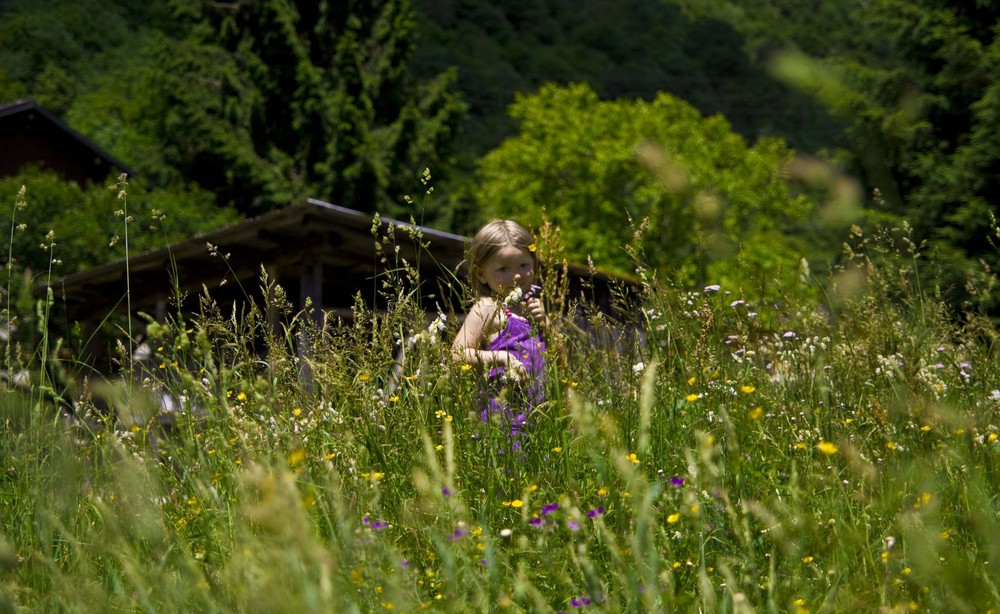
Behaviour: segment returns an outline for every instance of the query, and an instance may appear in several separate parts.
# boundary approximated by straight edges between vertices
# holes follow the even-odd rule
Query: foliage
[[[542,0],[498,3],[485,0],[416,0],[420,36],[411,66],[417,75],[432,75],[451,65],[457,68],[458,84],[469,107],[460,145],[477,158],[516,132],[517,126],[505,112],[517,93],[533,93],[547,81],[565,85],[586,82],[604,99],[640,99],[651,101],[661,91],[686,100],[705,115],[722,114],[740,134],[752,141],[762,136],[780,136],[797,149],[814,152],[841,144],[840,127],[815,100],[773,78],[763,67],[748,60],[741,48],[745,38],[739,30],[718,19],[693,19],[679,10],[675,1],[620,0],[612,7],[599,0]],[[818,14],[828,10],[825,5],[808,12]]]
[[[829,21],[833,45],[805,37],[815,16],[814,11],[738,11],[748,3],[700,2],[697,9],[719,17],[732,16],[734,27],[746,29],[757,40],[805,54],[780,56],[773,70],[789,82],[811,92],[847,121],[853,150],[871,188],[876,189],[887,207],[910,218],[918,240],[939,251],[944,273],[940,283],[952,304],[995,312],[1000,304],[995,296],[985,302],[973,298],[963,286],[966,276],[990,274],[1000,266],[996,250],[988,242],[991,212],[997,211],[997,195],[991,180],[1000,165],[997,116],[1000,112],[1000,95],[995,77],[1000,59],[1000,40],[997,36],[1000,11],[990,3],[930,2],[923,0],[881,0],[856,4]],[[774,41],[775,32],[783,35],[782,41]]]
[[[46,171],[28,170],[15,176],[0,179],[0,193],[17,194],[22,186],[26,186],[25,197],[26,207],[15,211],[15,202],[8,202],[13,221],[3,256],[6,262],[8,253],[13,254],[18,270],[30,270],[38,273],[48,270],[53,252],[59,258],[55,274],[62,275],[84,270],[96,264],[122,257],[124,244],[114,241],[116,235],[121,235],[123,220],[120,206],[106,185],[89,185],[82,187]],[[138,179],[129,187],[131,226],[129,238],[133,252],[156,248],[237,220],[236,211],[216,207],[212,196],[194,187],[178,187],[171,189],[151,189]],[[58,247],[54,252],[49,247],[53,239]],[[114,188],[114,178],[109,178],[108,183]]]
[[[479,204],[494,216],[510,216],[538,225],[547,217],[560,226],[570,260],[579,262],[591,259],[597,266],[622,273],[632,273],[636,255],[625,252],[634,233],[642,236],[637,248],[644,263],[682,283],[704,284],[725,281],[737,286],[746,270],[765,278],[794,275],[801,257],[809,252],[810,236],[802,234],[816,204],[804,195],[794,196],[781,171],[792,155],[778,139],[764,139],[749,147],[722,117],[703,118],[692,106],[664,93],[652,101],[601,101],[586,84],[565,88],[549,85],[533,96],[521,96],[510,112],[520,123],[520,133],[483,158]],[[735,265],[739,259],[746,267],[743,272]]]
[[[535,411],[523,455],[510,454],[502,425],[481,422],[476,406],[481,374],[453,361],[447,340],[455,332],[455,319],[441,313],[430,326],[407,290],[405,267],[388,270],[383,291],[392,298],[388,311],[370,311],[360,302],[350,321],[317,323],[309,312],[291,313],[282,290],[261,279],[273,303],[238,311],[205,300],[201,311],[149,324],[149,358],[129,365],[136,379],[68,381],[65,397],[73,399],[73,415],[57,413],[34,378],[9,380],[0,395],[0,459],[0,605],[7,610],[199,610],[436,611],[510,609],[521,611],[985,611],[996,607],[997,461],[1000,451],[997,330],[981,319],[957,329],[937,298],[922,291],[916,269],[928,265],[922,253],[896,249],[908,245],[905,231],[887,228],[876,235],[854,234],[825,306],[792,298],[780,305],[754,301],[731,286],[689,293],[665,284],[646,283],[643,308],[617,328],[583,304],[577,306],[584,335],[557,319],[550,341],[545,403]]]

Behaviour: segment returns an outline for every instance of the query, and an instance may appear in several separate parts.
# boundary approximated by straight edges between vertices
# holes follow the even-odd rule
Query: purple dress
[[[492,367],[489,372],[481,413],[482,420],[488,422],[492,416],[500,416],[501,424],[510,428],[511,449],[517,452],[521,446],[521,434],[524,430],[531,412],[544,398],[544,356],[545,344],[539,334],[533,334],[529,320],[506,311],[506,324],[487,349],[493,351],[508,351],[524,365],[527,375],[525,380],[516,383],[503,377],[506,369],[502,366]],[[507,392],[500,393],[506,386]]]

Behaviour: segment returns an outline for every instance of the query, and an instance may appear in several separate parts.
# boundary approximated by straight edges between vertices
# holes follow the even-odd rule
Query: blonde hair
[[[531,255],[533,263],[537,269],[538,262],[534,249],[534,237],[526,228],[514,221],[497,219],[489,222],[480,229],[473,238],[467,257],[469,282],[475,294],[480,297],[490,295],[490,287],[479,279],[480,266],[503,247],[510,245],[528,250]]]

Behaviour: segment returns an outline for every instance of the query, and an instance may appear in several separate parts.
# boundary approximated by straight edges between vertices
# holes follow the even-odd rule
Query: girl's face
[[[479,280],[490,288],[494,295],[505,295],[519,287],[523,292],[528,292],[534,279],[534,258],[528,249],[508,244],[501,248],[481,264],[477,273]]]

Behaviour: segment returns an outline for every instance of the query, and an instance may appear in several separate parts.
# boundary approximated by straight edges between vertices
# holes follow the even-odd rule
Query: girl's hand
[[[547,327],[548,323],[547,315],[543,304],[540,298],[529,298],[526,302],[526,306],[528,313],[535,322],[540,326],[544,328]]]

